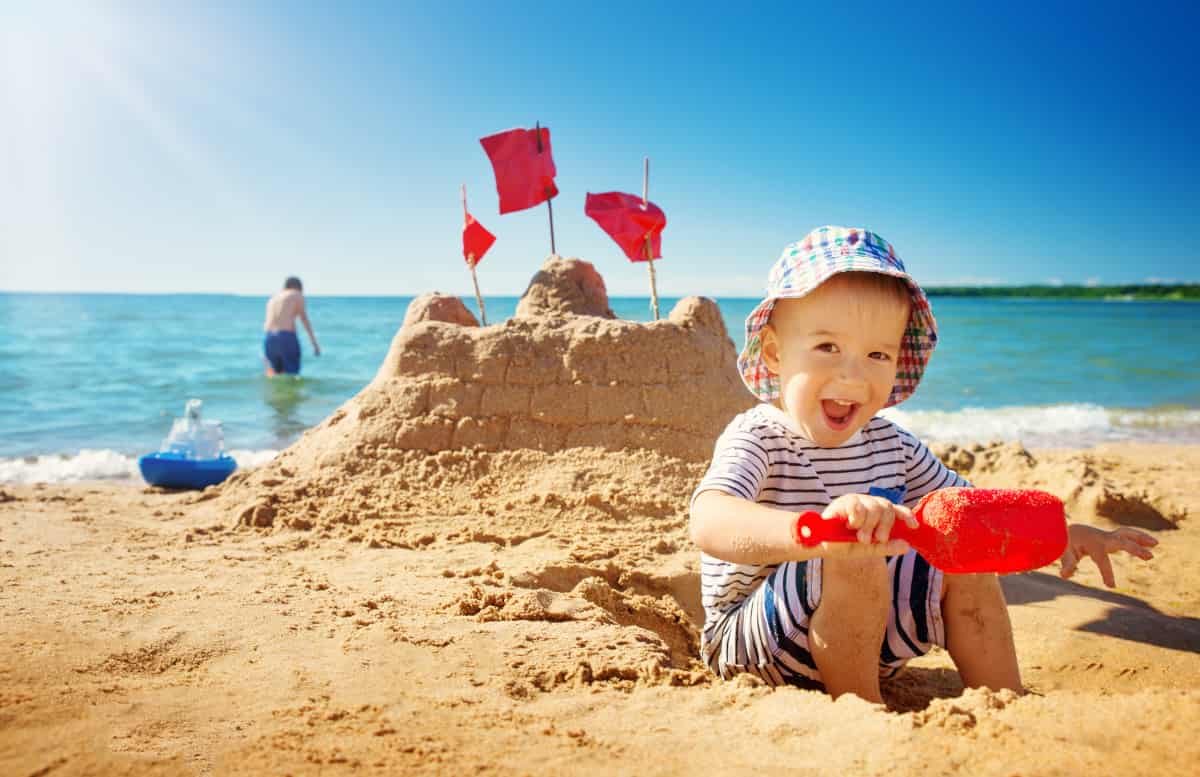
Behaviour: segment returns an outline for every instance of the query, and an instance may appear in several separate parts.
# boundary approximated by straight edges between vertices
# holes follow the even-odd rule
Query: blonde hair
[[[899,307],[911,310],[912,302],[912,293],[907,283],[901,278],[883,273],[864,271],[847,271],[830,276],[821,286],[833,283],[843,283],[851,287],[865,297],[893,302]],[[771,313],[768,323],[773,326],[776,322],[776,313],[782,306],[777,303]],[[794,300],[786,298],[778,302],[793,302]],[[799,298],[800,302],[805,298]]]
[[[856,287],[870,294],[894,300],[898,304],[907,307],[911,306],[911,292],[907,283],[901,278],[891,275],[875,272],[849,271],[832,276],[830,280],[841,278],[847,283]]]

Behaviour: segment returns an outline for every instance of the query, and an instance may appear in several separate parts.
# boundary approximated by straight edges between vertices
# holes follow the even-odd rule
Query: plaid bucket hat
[[[738,359],[738,368],[744,383],[761,402],[777,398],[780,393],[779,376],[768,368],[762,358],[761,330],[768,322],[775,304],[780,299],[800,298],[809,294],[835,274],[846,272],[872,272],[893,276],[904,280],[909,289],[912,304],[909,319],[902,337],[895,382],[885,407],[890,407],[903,401],[914,393],[937,341],[936,323],[924,292],[908,273],[891,245],[879,235],[863,229],[824,225],[812,231],[801,240],[786,247],[769,273],[766,297],[747,318],[745,345]]]

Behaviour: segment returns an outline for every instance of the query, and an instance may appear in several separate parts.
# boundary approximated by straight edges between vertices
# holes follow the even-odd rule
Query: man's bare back
[[[270,298],[266,306],[266,316],[264,326],[264,331],[296,331],[296,319],[305,313],[304,297],[301,291],[294,289],[283,289]]]

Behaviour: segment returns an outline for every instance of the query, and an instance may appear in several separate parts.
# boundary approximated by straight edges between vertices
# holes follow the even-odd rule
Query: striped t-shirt
[[[711,465],[691,498],[711,489],[789,511],[821,511],[839,496],[854,493],[866,494],[872,486],[904,493],[903,503],[911,508],[928,492],[952,486],[970,486],[969,482],[942,464],[915,436],[885,418],[875,417],[840,448],[822,448],[799,434],[783,411],[765,402],[734,418],[717,441]],[[735,564],[702,553],[702,602],[706,615],[702,641],[705,660],[727,618],[778,565]]]

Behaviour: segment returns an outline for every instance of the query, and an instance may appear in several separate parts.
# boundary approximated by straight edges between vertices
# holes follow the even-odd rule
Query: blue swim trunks
[[[300,346],[296,333],[292,331],[268,331],[264,338],[264,354],[272,370],[277,374],[296,374],[300,373],[301,355]]]

